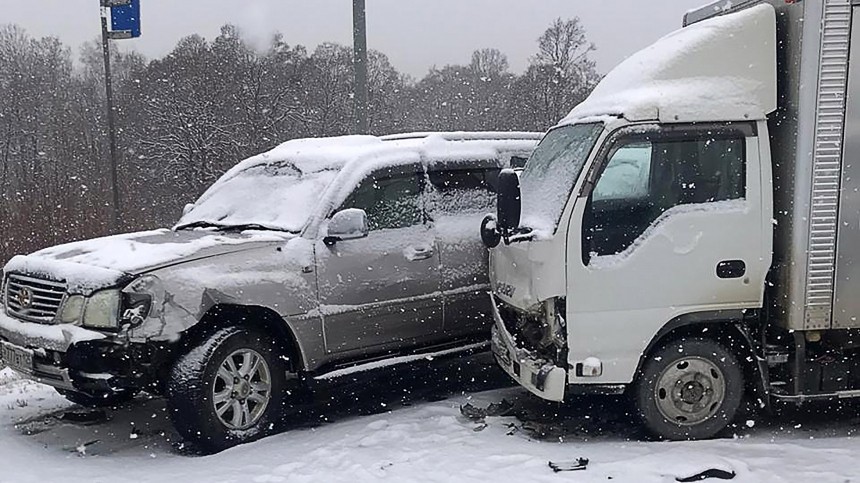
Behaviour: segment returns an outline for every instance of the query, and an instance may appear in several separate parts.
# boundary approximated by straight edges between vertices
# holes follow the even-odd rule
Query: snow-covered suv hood
[[[48,248],[26,256],[16,256],[5,266],[4,271],[24,274],[66,282],[70,293],[88,294],[96,290],[114,286],[128,277],[173,265],[285,241],[295,236],[281,232],[248,231],[240,233],[225,233],[206,230],[184,230],[174,231],[163,229],[114,236],[77,242]]]

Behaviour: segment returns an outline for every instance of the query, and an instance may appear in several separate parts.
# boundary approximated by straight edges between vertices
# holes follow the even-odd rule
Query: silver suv
[[[279,417],[280,410],[310,382],[442,353],[453,353],[486,347],[490,332],[487,255],[476,226],[486,212],[494,211],[496,178],[501,168],[516,167],[527,158],[541,136],[536,133],[446,133],[294,140],[236,165],[189,207],[174,228],[72,243],[13,258],[3,269],[4,310],[0,312],[0,363],[54,387],[72,401],[88,405],[115,405],[141,391],[166,395],[175,426],[185,438],[211,451],[258,437]]]

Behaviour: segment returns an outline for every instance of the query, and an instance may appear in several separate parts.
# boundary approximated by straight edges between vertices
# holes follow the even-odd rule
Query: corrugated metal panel
[[[844,130],[851,29],[851,0],[825,0],[822,27],[819,80],[817,103],[815,145],[813,157],[813,178],[808,260],[807,271],[808,275],[805,304],[807,329],[829,328],[831,324],[835,274],[840,179]]]

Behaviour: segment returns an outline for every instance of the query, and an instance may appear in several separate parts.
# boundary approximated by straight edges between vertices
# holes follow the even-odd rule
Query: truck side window
[[[423,217],[420,200],[421,186],[421,180],[417,174],[409,175],[390,175],[384,172],[376,172],[363,180],[342,205],[341,209],[356,208],[364,210],[367,214],[369,229],[373,231],[378,230],[403,228],[423,224]]]
[[[745,176],[745,140],[742,134],[721,133],[717,136],[698,134],[684,136],[638,135],[622,140],[610,151],[608,160],[592,193],[585,213],[583,227],[583,259],[588,260],[594,256],[614,255],[624,251],[668,210],[681,205],[703,204],[744,198],[746,193]]]
[[[451,169],[430,171],[429,176],[430,182],[434,189],[431,195],[433,210],[443,213],[464,213],[492,211],[495,207],[496,191],[500,168],[473,168],[471,169]]]

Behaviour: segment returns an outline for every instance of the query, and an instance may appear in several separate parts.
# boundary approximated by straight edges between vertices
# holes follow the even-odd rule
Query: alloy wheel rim
[[[261,354],[251,349],[239,349],[227,356],[220,364],[212,385],[212,401],[215,413],[221,423],[227,428],[233,430],[242,430],[250,428],[257,424],[262,418],[271,399],[272,387],[271,373],[267,363]]]
[[[665,419],[682,426],[693,426],[701,423],[717,414],[721,407],[726,393],[726,385],[723,373],[717,365],[706,359],[699,357],[683,357],[664,368],[658,377],[654,395],[657,407]]]

